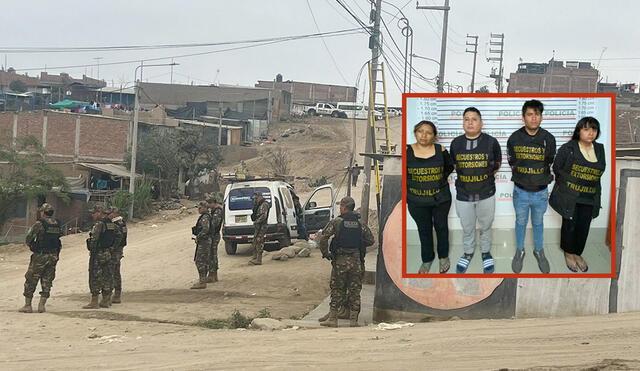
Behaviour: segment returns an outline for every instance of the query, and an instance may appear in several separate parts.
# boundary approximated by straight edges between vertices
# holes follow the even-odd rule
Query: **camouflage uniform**
[[[211,210],[211,229],[212,237],[211,248],[209,256],[209,271],[217,271],[219,266],[218,265],[218,255],[217,251],[218,247],[221,237],[220,228],[222,224],[223,219],[223,215],[222,208],[218,207]]]
[[[271,205],[263,198],[259,203],[254,206],[254,210],[252,217],[255,231],[252,242],[252,246],[254,250],[253,260],[261,265],[262,254],[264,246],[264,242],[267,226],[267,219]]]
[[[121,260],[123,257],[123,250],[126,245],[127,241],[127,235],[128,233],[126,223],[122,217],[118,216],[112,220],[116,227],[120,233],[120,239],[116,238],[116,242],[111,252],[112,269],[113,279],[113,287],[116,292],[120,292],[122,289],[122,282],[120,269],[121,267]]]
[[[113,287],[112,258],[112,251],[122,238],[121,232],[109,218],[103,217],[95,223],[90,233],[90,237],[87,241],[88,248],[90,252],[89,269],[89,286],[92,296],[97,296],[102,292],[103,296],[111,294]]]
[[[52,238],[56,234],[58,238],[62,236],[60,225],[58,221],[52,217],[48,217],[43,220],[38,220],[32,227],[26,238],[26,244],[31,248],[32,253],[29,266],[25,275],[24,294],[25,298],[32,298],[38,283],[41,282],[41,297],[47,298],[50,296],[50,292],[55,275],[56,265],[59,259],[59,255],[61,246],[45,246],[43,243],[46,237],[44,222],[48,224],[48,231]]]
[[[210,213],[206,212],[201,214],[194,229],[196,237],[196,250],[194,259],[201,281],[208,275],[210,260],[211,242],[212,244],[210,231],[211,225],[211,218]]]
[[[319,247],[322,253],[323,257],[331,256],[332,262],[332,268],[330,284],[331,295],[330,306],[331,311],[338,312],[341,305],[346,305],[353,315],[360,312],[360,292],[362,288],[363,267],[361,253],[360,249],[348,248],[342,248],[337,244],[329,253],[328,241],[331,236],[337,237],[341,232],[343,221],[347,218],[356,219],[360,217],[356,214],[352,212],[348,212],[332,220],[323,228],[319,243]],[[371,246],[374,242],[374,238],[372,233],[368,226],[358,222],[360,225],[360,235],[362,247]]]

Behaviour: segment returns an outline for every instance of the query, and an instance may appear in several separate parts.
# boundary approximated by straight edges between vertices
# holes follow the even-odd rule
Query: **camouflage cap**
[[[97,204],[95,205],[88,210],[92,213],[92,214],[98,212],[104,212],[105,210],[104,206],[99,204]]]
[[[198,208],[207,208],[209,207],[207,202],[205,201],[200,201],[198,204]]]
[[[224,197],[220,193],[216,192],[216,193],[209,194],[206,199],[207,202],[210,203],[220,203],[223,201]]]
[[[263,195],[264,194],[260,191],[255,191],[253,195],[255,197],[262,197]]]
[[[44,203],[40,206],[39,211],[50,212],[54,211],[54,209],[52,205],[48,203]]]
[[[343,197],[340,201],[340,206],[344,206],[352,209],[355,208],[355,201],[352,197],[346,196],[347,197]]]

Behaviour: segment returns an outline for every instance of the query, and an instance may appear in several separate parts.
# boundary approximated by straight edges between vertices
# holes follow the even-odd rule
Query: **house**
[[[516,72],[510,74],[510,78],[507,80],[508,84],[507,93],[572,93],[576,92],[595,93],[598,87],[597,85],[599,73],[589,62],[567,61],[566,63],[562,61],[556,61],[552,59],[547,63],[520,63]]]

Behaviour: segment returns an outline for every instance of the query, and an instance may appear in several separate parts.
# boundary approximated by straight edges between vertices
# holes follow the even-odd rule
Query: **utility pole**
[[[504,34],[497,34],[491,33],[490,48],[489,52],[495,54],[499,54],[499,57],[493,57],[487,58],[487,61],[498,61],[499,65],[497,73],[494,70],[490,76],[496,80],[496,85],[498,93],[503,93],[503,87],[502,83],[503,79],[503,62],[504,40]],[[499,46],[501,49],[491,49],[491,46]]]
[[[99,81],[100,77],[99,71],[100,65],[100,60],[104,58],[102,57],[94,57],[93,59],[97,61],[97,78]]]
[[[171,61],[170,76],[170,84],[173,84],[173,66],[174,60],[172,57]]]
[[[478,42],[478,36],[476,35],[468,35],[467,33],[467,38],[473,39],[474,41],[470,43],[468,40],[465,45],[473,46],[475,50],[466,50],[466,52],[474,54],[473,61],[472,75],[471,82],[471,93],[474,93],[474,85],[475,81],[476,65],[477,52]]]
[[[376,82],[378,73],[378,58],[381,53],[380,36],[381,8],[382,0],[376,0],[374,9],[372,9],[373,26],[372,33],[369,40],[369,47],[372,51],[371,68],[371,75],[372,77],[370,82],[373,96],[375,97],[376,93]],[[361,219],[364,225],[368,225],[369,203],[370,194],[371,172],[372,159],[366,155],[364,158],[364,166],[363,170],[365,178],[361,194]],[[368,126],[365,136],[365,153],[372,153],[373,149],[373,138],[375,127]],[[375,104],[369,104],[369,117],[375,116]]]
[[[445,0],[444,6],[423,6],[417,5],[416,9],[423,10],[440,10],[444,11],[443,26],[441,46],[440,68],[437,88],[439,93],[443,93],[443,89],[445,70],[446,48],[447,35],[448,19],[448,13],[450,9],[449,4],[449,0]]]

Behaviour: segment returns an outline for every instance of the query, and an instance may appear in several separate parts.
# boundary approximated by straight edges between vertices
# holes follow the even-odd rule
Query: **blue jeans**
[[[524,249],[524,243],[529,214],[529,210],[531,210],[531,217],[535,249],[539,251],[543,249],[543,217],[548,205],[548,190],[546,189],[536,192],[528,192],[514,185],[513,198],[513,202],[516,215],[515,231],[516,233],[516,247],[519,249]]]

